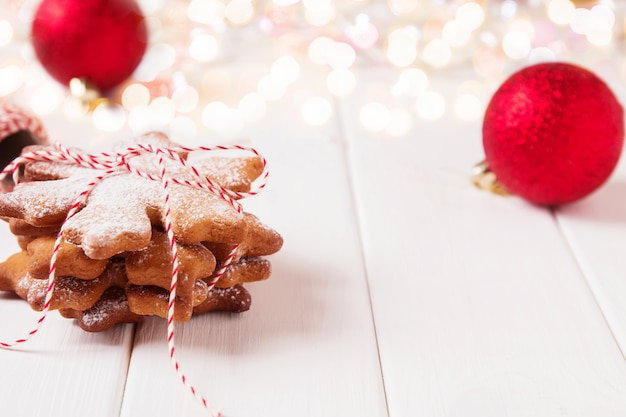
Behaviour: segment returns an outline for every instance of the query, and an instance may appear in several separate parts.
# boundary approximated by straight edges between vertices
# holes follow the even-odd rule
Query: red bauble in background
[[[36,55],[43,67],[57,80],[66,86],[72,78],[83,78],[100,92],[105,93],[122,83],[131,75],[140,62],[145,52],[147,43],[147,30],[143,16],[137,4],[132,0],[43,0],[36,11],[31,29],[32,41]]]
[[[486,110],[483,125],[483,143],[487,164],[498,180],[510,193],[520,196],[536,204],[552,206],[567,203],[581,199],[601,186],[612,173],[621,155],[624,137],[624,115],[622,107],[606,84],[591,72],[578,66],[564,63],[544,63],[525,68],[509,77],[494,94]]]

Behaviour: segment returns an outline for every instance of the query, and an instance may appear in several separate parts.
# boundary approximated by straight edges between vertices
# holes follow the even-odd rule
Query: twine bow
[[[92,190],[107,177],[121,173],[130,173],[149,180],[161,182],[164,200],[164,225],[171,251],[173,265],[167,314],[167,339],[170,359],[182,383],[214,417],[221,416],[219,412],[211,408],[206,400],[187,379],[176,358],[174,312],[179,266],[177,245],[172,228],[170,197],[169,187],[171,183],[198,188],[217,196],[230,204],[238,213],[242,213],[243,208],[237,200],[257,194],[264,188],[269,174],[265,158],[253,148],[238,145],[206,147],[186,147],[182,146],[163,148],[147,144],[139,144],[127,147],[123,152],[83,154],[64,147],[59,144],[53,146],[34,150],[18,157],[0,173],[0,181],[11,175],[15,184],[20,183],[19,172],[20,167],[28,162],[42,161],[63,163],[92,169],[97,172],[93,178],[79,194],[68,212],[56,238],[50,262],[49,276],[43,308],[34,328],[24,337],[8,343],[0,341],[0,347],[9,348],[27,341],[37,332],[45,319],[49,310],[55,285],[55,274],[58,253],[63,240],[65,223],[71,218],[85,205]],[[194,152],[229,151],[236,150],[249,152],[262,159],[263,171],[249,192],[238,192],[226,188],[200,173],[197,168],[187,162],[180,154]],[[151,154],[158,163],[159,170],[156,174],[138,169],[131,164],[133,158]],[[235,244],[220,268],[215,272],[209,286],[210,291],[232,262],[240,244]],[[193,179],[170,177],[168,173],[168,161],[186,169]]]

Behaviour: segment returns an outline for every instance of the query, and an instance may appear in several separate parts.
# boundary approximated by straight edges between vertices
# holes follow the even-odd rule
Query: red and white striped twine
[[[213,416],[221,416],[219,412],[211,408],[206,400],[187,379],[176,357],[174,313],[179,265],[177,245],[172,228],[172,224],[169,187],[173,183],[198,188],[218,196],[228,203],[241,214],[243,208],[237,200],[257,194],[265,187],[269,173],[265,158],[253,148],[238,145],[205,147],[184,147],[158,148],[146,143],[127,147],[124,152],[112,153],[82,154],[55,143],[53,147],[37,150],[24,154],[17,158],[0,173],[0,182],[10,174],[15,183],[19,183],[19,169],[21,165],[35,161],[60,162],[98,170],[94,177],[78,196],[70,209],[58,234],[53,249],[50,264],[48,283],[43,309],[35,326],[25,337],[9,342],[0,342],[0,347],[9,348],[27,341],[37,332],[45,319],[49,310],[55,285],[55,275],[57,258],[64,235],[63,225],[85,205],[92,190],[103,180],[112,175],[128,172],[146,179],[161,182],[164,196],[165,228],[170,245],[173,266],[167,315],[167,339],[170,358],[174,368],[183,384]],[[263,171],[249,192],[238,192],[225,188],[201,173],[180,156],[181,152],[214,151],[230,151],[235,150],[250,152],[262,160]],[[157,174],[140,170],[132,166],[131,162],[134,157],[151,153],[158,162],[159,170]],[[167,160],[186,167],[193,176],[193,180],[168,176]],[[231,263],[240,245],[236,243],[208,286],[211,290]]]
[[[0,140],[5,138],[20,131],[28,131],[32,133],[36,142],[44,144],[48,142],[48,137],[40,121],[34,116],[20,107],[10,102],[0,102]]]

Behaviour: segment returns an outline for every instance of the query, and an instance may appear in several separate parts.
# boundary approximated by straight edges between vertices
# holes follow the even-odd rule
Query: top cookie
[[[76,215],[67,220],[63,227],[65,240],[82,248],[87,256],[94,259],[107,259],[119,253],[144,249],[149,244],[153,227],[164,228],[166,207],[163,186],[159,180],[152,180],[124,170],[105,176],[90,192],[86,201]],[[86,192],[96,177],[104,175],[105,171],[58,162],[37,162],[28,163],[25,168],[26,182],[18,184],[12,192],[0,195],[0,217],[19,219],[35,227],[60,226],[81,194]],[[169,205],[171,209],[172,229],[176,240],[184,244],[203,242],[237,243],[245,237],[247,224],[243,215],[221,198],[205,190],[192,186],[169,183]],[[249,190],[251,183],[264,171],[260,157],[211,157],[192,162],[195,167],[213,181],[231,190],[245,192]],[[159,167],[151,153],[129,161],[130,165],[147,174],[158,177]],[[146,143],[161,147],[177,147],[162,134],[151,133],[138,138],[137,143]],[[168,162],[166,175],[173,178],[195,180],[189,168]],[[182,159],[188,155],[181,154]]]

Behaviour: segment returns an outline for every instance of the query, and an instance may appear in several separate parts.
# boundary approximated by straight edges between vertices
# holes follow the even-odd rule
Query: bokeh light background
[[[503,80],[515,70],[537,62],[562,60],[581,64],[610,79],[626,81],[626,63],[623,59],[626,1],[512,0],[493,1],[389,0],[138,0],[149,27],[150,41],[145,57],[131,78],[110,98],[92,101],[90,106],[76,97],[84,96],[81,83],[63,87],[48,76],[36,59],[29,39],[30,21],[39,0],[0,0],[0,98],[17,102],[42,117],[53,115],[69,122],[87,120],[98,132],[111,133],[125,129],[137,134],[153,129],[163,130],[176,140],[208,132],[224,140],[242,136],[264,119],[276,103],[289,104],[306,125],[323,126],[333,119],[339,99],[359,92],[363,98],[355,111],[363,128],[394,138],[403,138],[416,123],[427,123],[451,116],[460,123],[474,123],[481,118],[492,93]],[[384,76],[374,82],[360,78],[361,68],[384,69]]]

